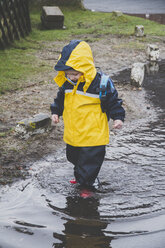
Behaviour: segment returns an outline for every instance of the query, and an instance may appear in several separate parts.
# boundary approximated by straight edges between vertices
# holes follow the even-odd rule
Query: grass
[[[42,29],[40,19],[41,11],[36,9],[31,11],[31,16],[32,32],[26,39],[15,42],[10,48],[0,52],[0,94],[7,92],[5,91],[15,90],[27,86],[34,76],[41,72],[41,65],[43,70],[46,71],[50,70],[50,66],[39,60],[35,55],[36,51],[40,49],[44,49],[45,42],[61,40],[59,41],[68,41],[80,35],[85,40],[90,40],[90,41],[101,38],[105,35],[109,34],[113,35],[128,36],[133,35],[135,25],[143,25],[145,30],[146,38],[140,39],[134,43],[126,44],[124,45],[135,47],[137,42],[139,49],[145,46],[142,45],[154,36],[164,36],[165,32],[165,26],[151,21],[136,17],[128,16],[124,15],[116,18],[112,13],[93,12],[86,10],[62,7],[61,9],[64,14],[65,18],[64,24],[66,28],[65,30],[46,30]]]
[[[4,50],[5,51],[0,51],[0,73],[1,77],[0,82],[0,92],[3,93],[8,90],[15,90],[21,87],[24,87],[24,82],[29,80],[32,79],[32,75],[39,73],[40,70],[38,61],[37,60],[33,54],[31,53],[30,49],[25,50],[19,49],[19,45],[18,47]]]
[[[146,35],[164,36],[165,30],[165,26],[151,21],[136,17],[129,16],[123,15],[124,16],[115,17],[112,13],[92,12],[88,10],[80,10],[74,9],[62,8],[62,12],[64,13],[65,19],[64,25],[66,26],[66,30],[44,30],[40,31],[40,15],[36,12],[31,12],[32,22],[32,26],[35,27],[34,32],[32,32],[32,36],[34,39],[54,41],[52,40],[62,40],[66,39],[75,35],[85,35],[90,34],[101,35],[108,34],[129,35],[133,35],[134,31],[135,25],[144,25]]]

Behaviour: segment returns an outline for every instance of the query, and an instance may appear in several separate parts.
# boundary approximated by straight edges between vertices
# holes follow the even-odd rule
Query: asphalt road
[[[124,12],[122,13],[139,14],[157,14],[162,13],[160,14],[165,14],[165,0],[100,0],[83,0],[83,1],[85,8],[97,11],[110,12],[117,10]]]

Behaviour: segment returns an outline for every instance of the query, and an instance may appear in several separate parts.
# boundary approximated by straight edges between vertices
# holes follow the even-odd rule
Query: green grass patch
[[[40,16],[38,12],[31,12],[32,27],[36,27],[31,34],[34,39],[51,41],[56,40],[61,40],[68,39],[73,36],[80,35],[95,34],[96,36],[101,35],[107,34],[128,35],[133,35],[134,31],[135,25],[144,25],[145,34],[148,35],[164,36],[165,32],[165,26],[155,22],[143,19],[143,18],[136,17],[124,15],[117,17],[112,14],[113,13],[92,12],[88,10],[61,8],[64,14],[65,18],[64,24],[67,30],[42,30],[41,25]]]
[[[18,48],[22,44],[20,43],[19,42],[19,46],[15,48],[5,49],[7,50],[1,51],[0,52],[0,76],[1,74],[0,83],[0,94],[5,93],[5,91],[15,90],[27,86],[26,82],[32,80],[32,77],[36,74],[40,72],[41,72],[41,64],[33,54],[30,49],[26,49]],[[25,43],[23,43],[23,47],[25,47]],[[43,71],[44,67],[42,64],[42,69]]]
[[[42,28],[40,19],[41,13],[41,9],[36,9],[31,10],[31,16],[32,32],[26,39],[14,43],[14,44],[11,48],[4,51],[0,51],[0,94],[10,90],[15,90],[21,87],[26,87],[33,76],[41,72],[41,68],[46,71],[50,70],[50,66],[46,64],[42,65],[40,59],[36,57],[36,51],[40,49],[46,49],[50,42],[60,40],[68,41],[77,37],[85,40],[90,41],[102,38],[106,35],[113,35],[128,36],[133,35],[134,31],[135,25],[143,25],[146,37],[142,38],[137,38],[138,42],[136,41],[125,45],[134,48],[138,45],[138,49],[143,49],[145,43],[152,39],[153,36],[164,36],[165,32],[165,26],[155,22],[136,17],[124,15],[117,17],[110,13],[92,12],[88,10],[60,7],[65,17],[64,24],[66,28],[65,30],[45,30]]]

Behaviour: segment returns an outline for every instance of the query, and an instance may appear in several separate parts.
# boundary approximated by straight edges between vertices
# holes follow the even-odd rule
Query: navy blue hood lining
[[[54,68],[57,71],[62,71],[70,69],[72,69],[72,68],[66,65],[65,65],[68,60],[70,56],[70,55],[74,49],[81,41],[82,40],[72,40],[68,45],[64,46],[64,47],[61,53],[61,57],[57,63]]]

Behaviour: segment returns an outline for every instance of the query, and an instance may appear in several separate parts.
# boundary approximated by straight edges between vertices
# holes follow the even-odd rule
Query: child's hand
[[[52,117],[52,122],[56,124],[59,122],[59,116],[55,114],[53,114]]]
[[[113,125],[114,130],[115,129],[119,129],[122,128],[123,124],[124,123],[120,120],[114,120]]]

